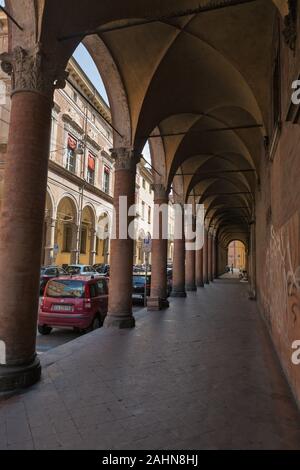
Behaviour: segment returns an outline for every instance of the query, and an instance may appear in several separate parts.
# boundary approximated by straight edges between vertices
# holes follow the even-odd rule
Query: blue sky
[[[93,84],[98,91],[106,102],[109,105],[108,99],[104,85],[100,75],[96,66],[90,55],[84,46],[80,44],[75,51],[73,55],[74,57],[82,68]]]

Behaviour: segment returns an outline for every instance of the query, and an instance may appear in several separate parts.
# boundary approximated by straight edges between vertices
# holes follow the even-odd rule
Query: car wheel
[[[102,326],[101,323],[100,317],[97,314],[94,319],[92,325],[92,331],[93,331],[100,328]]]
[[[38,332],[43,335],[49,335],[51,333],[52,329],[51,327],[44,325],[38,325]]]

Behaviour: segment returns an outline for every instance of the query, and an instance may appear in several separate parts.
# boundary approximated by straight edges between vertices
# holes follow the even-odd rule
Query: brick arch
[[[112,123],[115,129],[113,132],[114,138],[114,147],[123,146],[132,146],[132,138],[131,121],[127,95],[121,76],[114,60],[103,40],[101,40],[99,36],[94,35],[92,36],[88,36],[81,41],[88,51],[98,69],[104,84],[108,97],[111,111]]]

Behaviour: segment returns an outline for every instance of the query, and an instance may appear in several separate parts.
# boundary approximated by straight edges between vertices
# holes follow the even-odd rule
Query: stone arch
[[[167,169],[165,147],[164,142],[162,138],[160,137],[151,138],[150,134],[149,143],[150,153],[151,157],[151,161],[153,168],[152,172],[153,178],[153,182],[157,184],[162,184],[166,187],[168,182],[166,181],[167,175]],[[160,129],[158,125],[151,134],[156,135],[160,134]]]
[[[75,198],[71,194],[65,193],[60,199],[57,205],[56,219],[55,242],[58,246],[58,253],[56,259],[56,263],[60,265],[68,264],[76,262],[76,253],[78,241],[78,206]]]
[[[113,126],[115,129],[113,132],[115,147],[130,147],[132,144],[132,140],[131,119],[127,95],[121,76],[114,60],[110,52],[102,39],[96,35],[85,37],[82,42],[88,51],[95,63],[103,80],[108,97],[110,106]]]

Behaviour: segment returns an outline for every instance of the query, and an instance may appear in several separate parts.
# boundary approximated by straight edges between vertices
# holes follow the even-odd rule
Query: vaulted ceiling
[[[258,0],[218,9],[180,16],[175,14],[211,4],[210,0],[175,0],[171,2],[156,0],[87,0],[83,1],[65,0],[11,0],[7,3],[17,17],[20,6],[28,9],[38,7],[38,21],[32,31],[32,40],[40,39],[46,54],[65,65],[78,43],[83,41],[96,62],[106,86],[111,106],[113,122],[120,134],[115,134],[115,142],[134,146],[141,151],[150,135],[150,147],[161,151],[153,151],[152,163],[161,180],[169,187],[173,184],[187,201],[192,197],[205,204],[207,221],[217,229],[227,243],[234,232],[247,233],[253,215],[254,195],[259,179],[259,168],[264,136],[268,134],[270,118],[272,59],[272,45],[277,8],[286,13],[286,0]],[[20,41],[21,33],[16,31],[16,41]],[[148,18],[147,24],[137,24]]]

